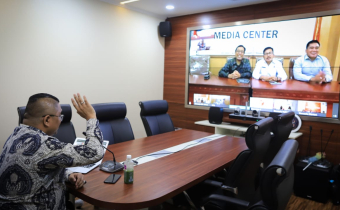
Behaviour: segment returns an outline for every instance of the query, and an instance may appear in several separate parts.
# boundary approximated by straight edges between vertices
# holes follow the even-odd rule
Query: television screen
[[[261,98],[251,97],[250,100],[250,107],[254,108],[255,109],[260,109],[262,111],[272,111],[274,107],[274,99],[268,98]]]
[[[310,101],[298,101],[298,114],[300,115],[315,116],[326,117],[327,111],[327,104],[326,102]]]
[[[283,18],[279,21],[273,21],[273,19],[228,23],[223,27],[195,27],[188,29],[187,68],[188,79],[186,98],[186,105],[201,106],[216,106],[207,99],[204,104],[200,95],[211,96],[229,96],[228,103],[222,103],[224,108],[244,107],[248,101],[251,108],[266,111],[284,112],[291,109],[301,116],[311,116],[333,118],[338,118],[339,106],[339,86],[338,81],[340,66],[340,23],[340,15],[328,15],[330,16],[310,17],[295,19]],[[312,40],[318,40],[320,44],[312,43],[307,49],[306,44]],[[236,80],[239,78],[244,78],[250,80]],[[210,74],[210,79],[204,76]]]
[[[229,107],[230,101],[230,96],[217,95],[201,94],[194,94],[194,105],[205,106],[211,106],[222,107],[226,108]]]
[[[299,115],[304,116],[326,117],[333,118],[338,118],[338,103],[334,103],[329,105],[325,102],[315,101],[293,100],[278,99],[262,98],[250,97],[250,107],[253,109],[258,109],[262,111],[281,113],[286,113],[284,112],[292,111]],[[329,108],[330,105],[333,108]]]
[[[339,103],[333,103],[332,112],[332,118],[338,118],[339,108]]]
[[[286,111],[284,110],[289,111],[296,111],[297,109],[298,101],[294,100],[278,99],[274,99],[274,104],[273,111],[275,112]]]

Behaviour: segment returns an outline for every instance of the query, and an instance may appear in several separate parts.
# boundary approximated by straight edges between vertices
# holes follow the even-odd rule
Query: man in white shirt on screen
[[[260,79],[264,81],[283,81],[287,79],[287,75],[284,69],[283,68],[282,63],[276,59],[274,59],[274,51],[272,47],[266,47],[263,52],[263,55],[264,59],[259,60],[256,64],[255,68],[253,72],[253,78],[258,79]]]

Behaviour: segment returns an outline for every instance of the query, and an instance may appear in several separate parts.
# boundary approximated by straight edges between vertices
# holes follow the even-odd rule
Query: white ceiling
[[[165,20],[168,17],[174,17],[198,13],[224,9],[243,6],[248,5],[258,4],[267,2],[278,1],[276,0],[141,0],[123,5],[120,4],[120,2],[125,0],[100,0],[102,1],[119,6],[132,10],[153,16],[160,18]],[[173,5],[175,8],[172,10],[167,10],[165,7],[168,5]]]

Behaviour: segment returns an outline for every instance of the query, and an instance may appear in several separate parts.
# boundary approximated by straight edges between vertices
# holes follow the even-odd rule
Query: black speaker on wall
[[[217,107],[210,107],[209,112],[209,122],[213,124],[221,124],[223,119],[223,108]]]
[[[164,21],[166,22],[160,22],[159,26],[159,30],[160,36],[165,37],[171,37],[172,33],[171,24],[169,21]]]

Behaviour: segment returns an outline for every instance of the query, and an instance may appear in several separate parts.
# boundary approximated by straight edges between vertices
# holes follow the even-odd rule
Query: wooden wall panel
[[[169,102],[169,113],[176,127],[180,127],[185,128],[210,132],[214,132],[213,128],[203,126],[195,125],[194,121],[204,120],[208,119],[208,111],[202,110],[184,108],[185,96],[186,50],[187,28],[201,25],[216,24],[238,21],[243,21],[256,19],[277,17],[291,15],[297,15],[307,13],[319,12],[340,9],[340,0],[283,0],[262,4],[209,12],[172,18],[167,19],[172,23],[172,37],[165,38],[165,55],[164,78],[164,99]],[[304,121],[300,131],[304,133],[303,137],[299,139],[300,149],[299,155],[306,155],[306,149],[308,144],[309,126],[313,126],[313,131],[311,141],[311,155],[320,150],[320,129],[324,129],[324,146],[331,130],[334,129],[335,131],[326,151],[327,155],[327,159],[334,163],[340,163],[340,138],[340,125],[336,124],[331,124],[319,122],[310,122]]]

